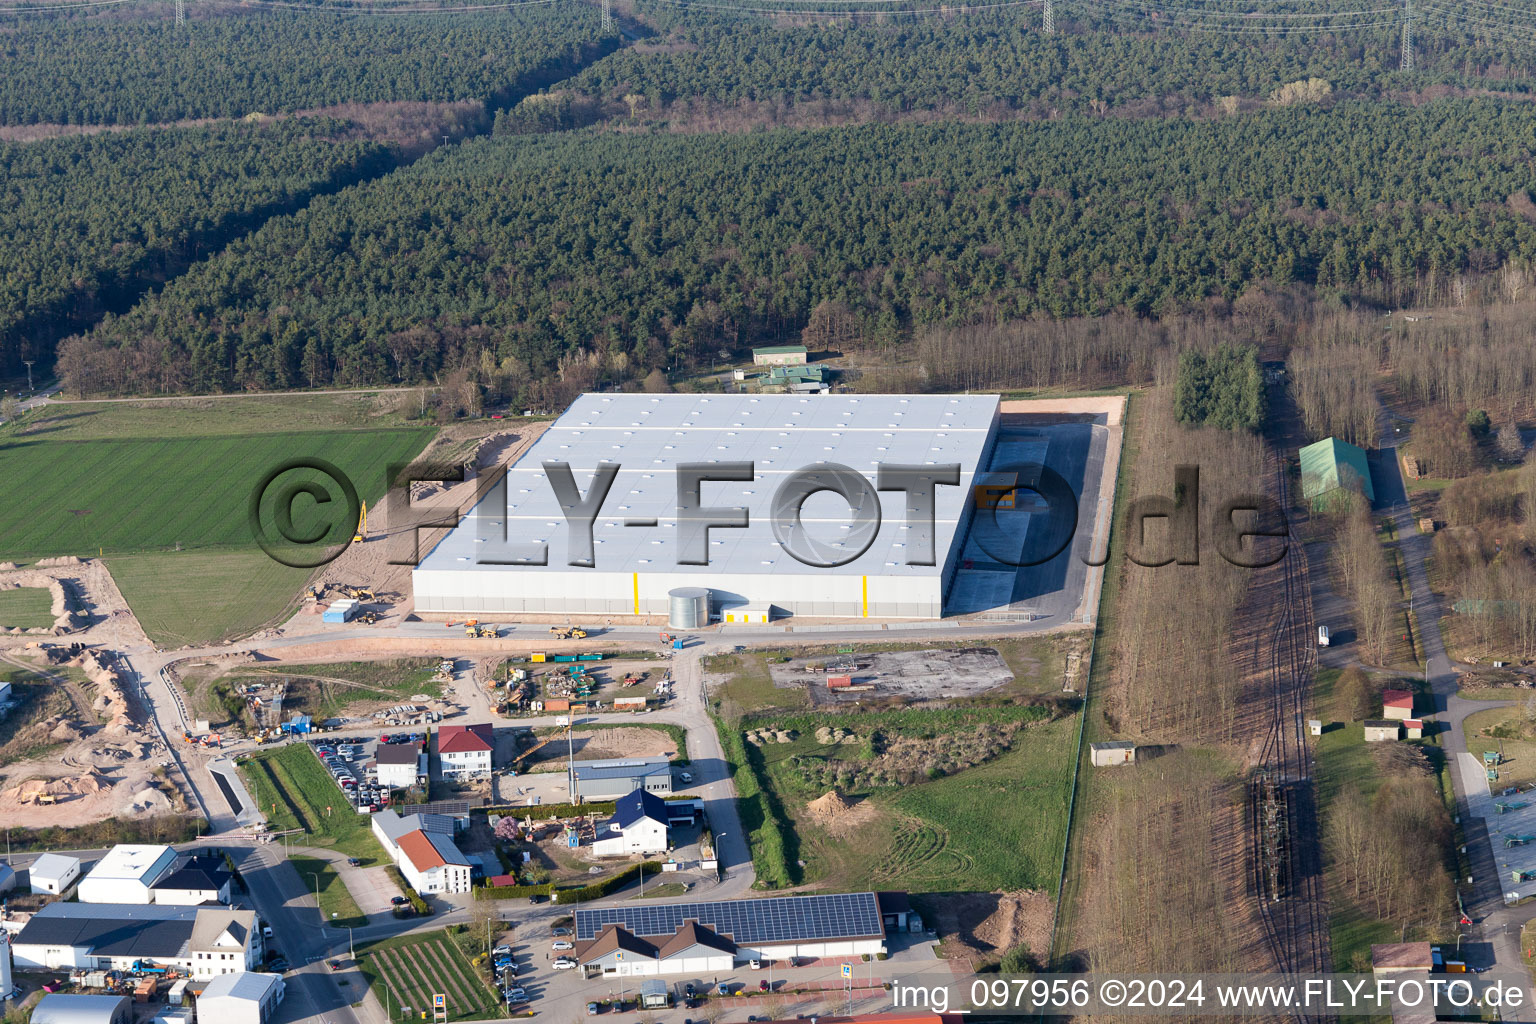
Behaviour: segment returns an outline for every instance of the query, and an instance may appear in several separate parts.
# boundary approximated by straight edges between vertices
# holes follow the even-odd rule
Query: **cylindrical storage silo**
[[[707,626],[709,622],[709,592],[707,588],[688,587],[674,589],[669,592],[669,627],[676,629],[698,629]]]

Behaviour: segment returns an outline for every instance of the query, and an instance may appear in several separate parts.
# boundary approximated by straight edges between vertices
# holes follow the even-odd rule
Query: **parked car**
[[[333,959],[328,961],[328,967],[333,972],[342,970],[344,966],[340,960]]]
[[[526,998],[526,991],[520,987],[514,987],[504,990],[504,996],[508,1002],[520,1001]]]
[[[724,983],[717,985],[717,994],[721,996],[729,995],[730,989],[729,984]]]
[[[759,970],[763,967],[761,961],[757,959],[751,959],[748,964],[748,969],[753,970]]]
[[[552,950],[570,950],[574,948],[574,944],[567,940],[560,940],[555,942],[551,946]]]
[[[357,857],[348,857],[348,865],[356,867],[361,865],[361,859]]]
[[[694,996],[695,992],[695,988],[694,983],[690,982],[685,984],[685,995],[690,998]]]
[[[268,962],[268,970],[279,973],[286,972],[290,966],[287,960],[281,957],[277,957]]]
[[[577,967],[577,963],[574,959],[561,958],[553,961],[551,965],[552,969],[557,970],[562,970],[573,969]]]
[[[595,1002],[588,1002],[586,1006],[586,1012],[589,1014],[594,1014],[598,1013],[598,1004]]]
[[[529,903],[535,905],[540,904],[546,900],[544,896],[537,894],[529,895]]]
[[[400,896],[391,897],[391,904],[395,906],[405,905],[410,903],[409,899],[402,895]]]
[[[550,935],[558,937],[571,935],[571,930],[566,927],[555,927],[550,929]]]
[[[492,954],[512,954],[513,950],[509,945],[502,944],[495,947],[491,950]]]
[[[766,993],[770,991],[769,983],[766,979],[759,981],[758,991],[762,993]]]
[[[693,775],[688,772],[681,772],[679,776],[680,780],[685,783],[693,783]]]

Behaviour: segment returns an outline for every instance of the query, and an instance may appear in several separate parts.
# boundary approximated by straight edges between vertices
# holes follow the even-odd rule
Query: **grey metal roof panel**
[[[695,921],[743,946],[856,938],[883,937],[884,933],[877,897],[873,892],[849,894],[820,894],[804,896],[665,904],[637,907],[621,906],[575,910],[575,930],[578,941],[590,941],[608,924],[617,924],[639,937],[669,937],[688,921]]]
[[[208,984],[199,997],[200,1000],[223,997],[229,997],[254,1001],[260,1001],[271,988],[280,983],[281,979],[279,975],[259,972],[241,972],[216,976]]]
[[[89,948],[95,955],[146,958],[181,956],[189,943],[195,924],[198,908],[99,904],[60,904],[49,905],[39,910],[15,938],[15,944]]]
[[[771,527],[771,503],[777,487],[790,473],[828,461],[845,465],[872,479],[882,464],[961,466],[960,485],[936,488],[935,539],[938,553],[948,552],[970,497],[971,480],[982,461],[1000,403],[997,396],[903,395],[813,396],[783,395],[581,395],[508,472],[505,510],[492,506],[489,496],[421,562],[420,569],[525,572],[573,571],[568,564],[564,518],[542,466],[547,461],[568,462],[584,494],[600,461],[621,466],[594,528],[596,571],[641,572],[935,576],[943,566],[907,566],[908,514],[901,491],[879,492],[882,524],[874,542],[861,556],[833,569],[804,565],[783,551]],[[712,531],[709,566],[678,566],[676,466],[681,463],[747,461],[755,466],[754,482],[704,484],[703,504],[748,507],[751,527]],[[840,496],[822,493],[808,499],[802,512],[806,531],[833,549],[843,548],[849,510]],[[547,566],[478,565],[477,554],[503,537],[549,543]],[[625,519],[657,519],[655,528],[626,528]]]
[[[573,762],[572,768],[576,779],[590,781],[616,779],[630,779],[670,772],[670,762],[665,758],[646,758],[640,759]]]

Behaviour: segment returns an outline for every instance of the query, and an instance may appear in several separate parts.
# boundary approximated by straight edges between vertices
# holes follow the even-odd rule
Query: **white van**
[[[1324,625],[1319,625],[1317,632],[1317,642],[1319,647],[1326,647],[1330,646],[1330,639],[1331,635],[1328,627]]]

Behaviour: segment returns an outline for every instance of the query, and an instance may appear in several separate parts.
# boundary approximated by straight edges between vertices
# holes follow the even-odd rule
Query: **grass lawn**
[[[24,587],[12,590],[0,591],[0,627],[21,628],[47,628],[53,625],[51,596],[45,588]]]
[[[444,993],[449,1021],[492,1019],[507,1016],[498,995],[490,986],[487,978],[471,964],[445,929],[383,940],[358,949],[357,962],[371,989],[392,1020],[399,1020],[402,1006],[410,1006],[414,1012],[430,1008],[432,994]]]
[[[297,606],[299,595],[311,572],[284,566],[272,560],[265,552],[255,549],[164,552],[110,555],[104,561],[148,636],[163,648],[210,645],[232,637],[246,635],[285,616]]]
[[[367,393],[340,395],[239,395],[130,402],[65,402],[49,404],[17,424],[21,429],[0,428],[0,438],[46,432],[50,439],[65,441],[131,438],[157,438],[196,436],[240,436],[308,430],[377,429],[420,425],[406,417],[420,405],[415,391],[407,393]]]
[[[810,707],[810,698],[803,687],[778,687],[773,683],[768,667],[770,658],[777,660],[785,655],[780,651],[749,651],[737,654],[712,656],[704,660],[704,671],[708,674],[729,676],[725,682],[711,691],[712,698],[723,711],[748,714],[769,709],[801,709]]]
[[[1075,714],[1027,725],[1006,750],[978,765],[928,780],[902,785],[836,787],[841,794],[863,802],[856,810],[858,827],[831,831],[838,823],[817,822],[806,806],[830,787],[803,779],[792,758],[818,759],[830,753],[857,765],[865,756],[855,745],[823,746],[814,739],[814,721],[836,722],[862,736],[877,728],[886,738],[969,733],[982,723],[1029,714],[1030,710],[1016,707],[817,715],[768,720],[800,731],[795,742],[748,747],[748,756],[762,765],[758,773],[789,819],[793,836],[787,858],[804,861],[798,881],[821,883],[840,890],[883,888],[917,892],[1034,889],[1055,893],[1066,830],[1066,810],[1078,724]],[[753,719],[745,727],[766,725],[765,720]]]
[[[282,747],[268,747],[239,762],[244,781],[274,831],[302,828],[309,834],[302,839],[304,845],[334,849],[338,852],[360,858],[365,867],[389,861],[370,829],[370,819],[352,808],[321,763],[305,744],[290,744]]]
[[[314,892],[318,884],[320,910],[325,921],[335,927],[360,927],[369,923],[335,870],[327,861],[303,855],[290,855],[288,859],[306,885]]]
[[[681,883],[668,882],[647,886],[643,894],[637,894],[631,898],[643,898],[647,899],[658,898],[670,898],[682,896],[686,891]]]
[[[1476,758],[1486,751],[1499,751],[1501,755],[1498,783],[1499,787],[1515,786],[1536,781],[1536,740],[1522,736],[1522,727],[1527,720],[1523,706],[1517,705],[1509,708],[1495,708],[1475,713],[1464,720],[1463,727],[1468,749]]]

